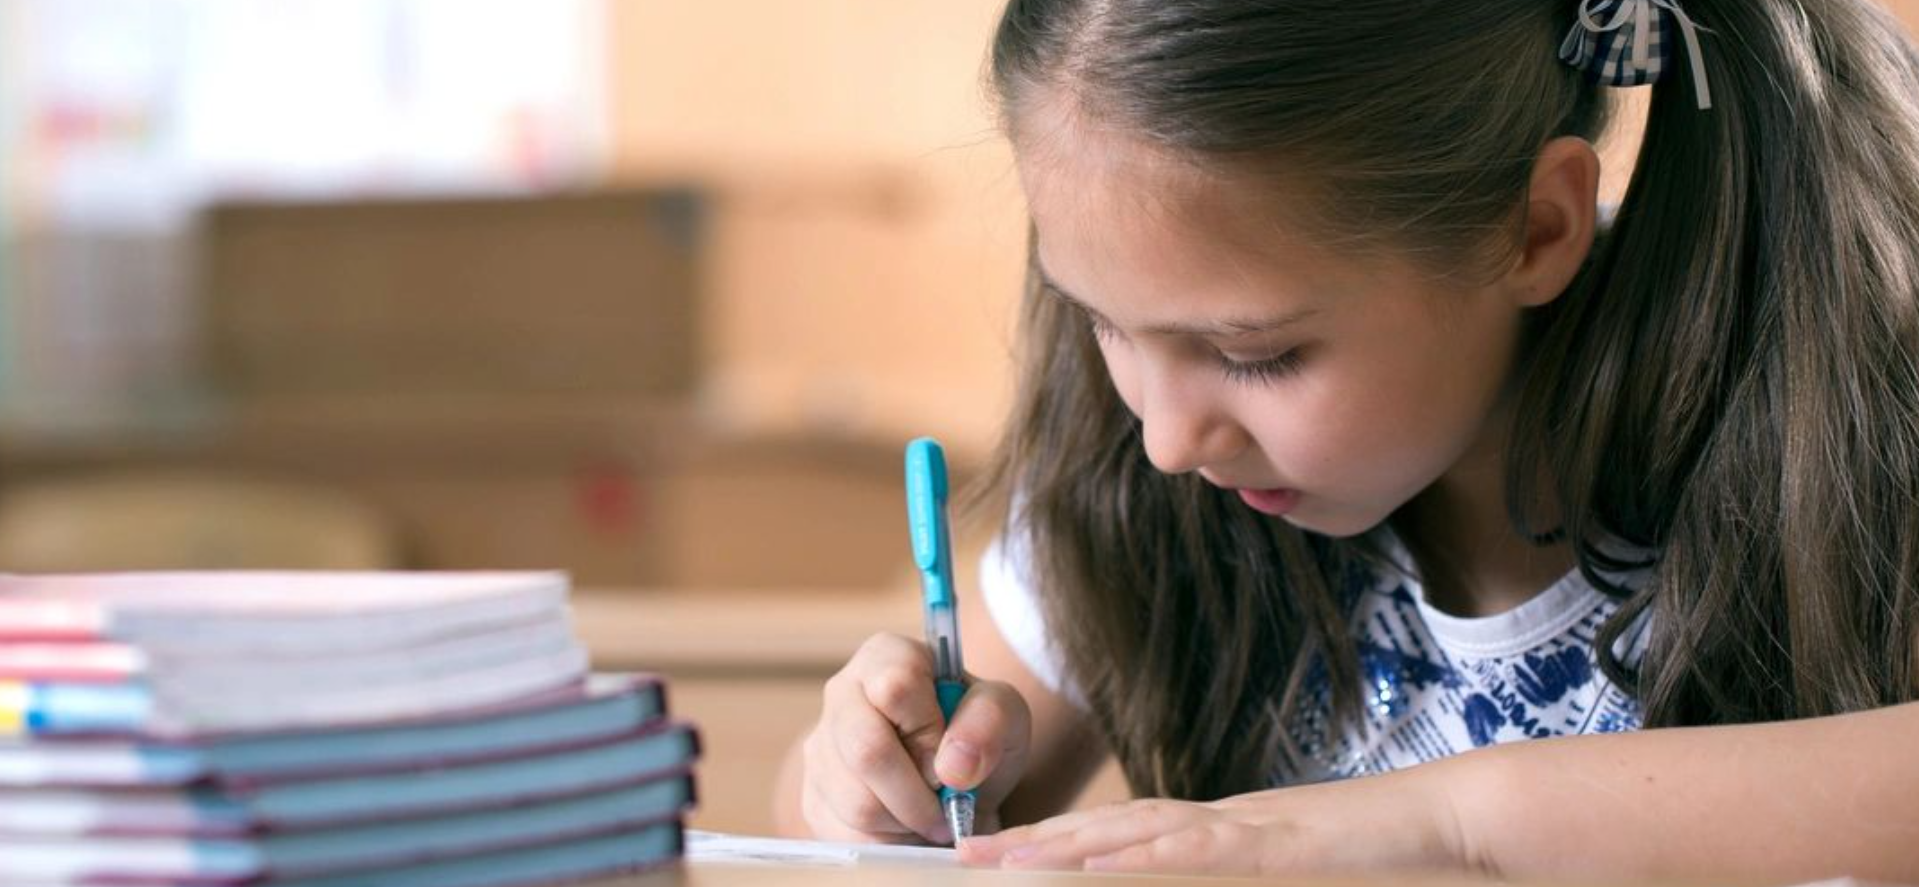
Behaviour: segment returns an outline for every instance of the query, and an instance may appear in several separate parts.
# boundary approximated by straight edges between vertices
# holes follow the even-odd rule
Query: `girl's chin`
[[[1257,495],[1248,495],[1250,491],[1238,491],[1245,504],[1257,511],[1282,520],[1300,530],[1331,538],[1347,538],[1361,536],[1378,527],[1384,520],[1384,516],[1362,515],[1330,508],[1324,500],[1302,495],[1293,490],[1291,497],[1269,501]]]
[[[1269,516],[1284,517],[1296,510],[1302,497],[1297,490],[1285,489],[1263,490],[1239,489],[1237,493],[1244,503],[1253,509]]]

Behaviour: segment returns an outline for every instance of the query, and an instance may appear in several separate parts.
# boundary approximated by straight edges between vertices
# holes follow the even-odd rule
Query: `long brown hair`
[[[1655,87],[1640,161],[1616,220],[1569,291],[1528,320],[1506,484],[1516,533],[1563,532],[1595,585],[1627,600],[1599,638],[1607,673],[1638,694],[1648,726],[1798,718],[1912,700],[1919,675],[1919,118],[1919,55],[1892,17],[1866,0],[1687,0],[1686,11],[1708,28],[1702,57],[1716,107],[1698,110],[1688,73]],[[1304,169],[1332,195],[1315,219],[1341,243],[1399,250],[1442,270],[1515,243],[1532,165],[1545,141],[1567,134],[1593,139],[1607,123],[1606,94],[1553,53],[1575,16],[1576,0],[1011,0],[998,27],[990,73],[1016,146],[1024,106],[1042,89],[1069,96],[1075,111],[1124,128],[1170,155],[1235,176]],[[1205,799],[1262,787],[1293,750],[1287,728],[1301,713],[1307,675],[1323,669],[1340,719],[1357,715],[1358,667],[1347,625],[1354,571],[1378,562],[1369,540],[1323,538],[1253,514],[1195,477],[1160,475],[1145,459],[1138,423],[1114,393],[1085,320],[1042,293],[1030,273],[1022,315],[1020,392],[989,480],[1033,554],[1034,581],[1069,668],[1137,793]],[[1629,589],[1612,584],[1614,539],[1655,554],[1646,580]],[[1631,669],[1610,654],[1620,633],[1651,612],[1647,654]],[[1558,502],[1556,527],[1539,528],[1529,503]]]

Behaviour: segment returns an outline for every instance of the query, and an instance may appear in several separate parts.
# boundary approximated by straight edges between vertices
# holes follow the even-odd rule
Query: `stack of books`
[[[649,868],[681,856],[683,815],[692,805],[697,736],[689,725],[668,720],[661,681],[644,675],[589,675],[586,653],[572,631],[563,573],[247,573],[243,572],[0,577],[0,883],[42,885],[300,885],[304,887],[488,887],[585,879]]]

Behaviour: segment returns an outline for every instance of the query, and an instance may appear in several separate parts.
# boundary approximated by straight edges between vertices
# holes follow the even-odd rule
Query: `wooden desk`
[[[865,865],[847,868],[688,863],[680,867],[629,878],[598,882],[581,887],[842,887],[846,885],[869,885],[889,887],[1164,887],[1171,884],[1201,883],[1282,887],[1489,887],[1493,882],[1462,878],[1410,877],[1279,879],[1128,875],[1063,872],[1027,872],[957,869],[907,868]]]
[[[1088,875],[1076,873],[1050,873],[896,867],[863,865],[845,868],[688,863],[677,869],[597,884],[588,887],[843,887],[849,885],[883,885],[887,887],[1048,887],[1127,887],[1133,885],[1156,887],[1194,880],[1189,878]]]

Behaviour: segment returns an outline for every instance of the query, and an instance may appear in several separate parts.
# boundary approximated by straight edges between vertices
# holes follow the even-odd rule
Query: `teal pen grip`
[[[936,694],[943,717],[949,723],[966,691],[965,685],[958,681],[936,681]],[[956,789],[943,785],[939,789],[939,796],[943,805],[952,795],[971,796],[972,791]]]
[[[944,680],[936,682],[936,693],[941,711],[944,718],[949,724],[953,715],[966,691],[965,685],[958,681]]]

